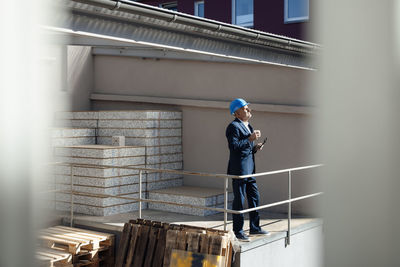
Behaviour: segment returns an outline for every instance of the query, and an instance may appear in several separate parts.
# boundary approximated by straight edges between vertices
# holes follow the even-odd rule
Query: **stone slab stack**
[[[137,170],[123,169],[115,168],[119,166],[143,167],[145,159],[143,147],[116,147],[100,145],[85,145],[81,146],[59,147],[55,148],[55,156],[57,161],[77,165],[66,165],[56,166],[54,170],[56,189],[67,190],[71,190],[71,178],[72,176],[72,188],[78,194],[74,195],[74,210],[79,213],[102,216],[128,212],[138,209],[137,201],[126,199],[118,199],[110,196],[133,197],[138,199],[139,185],[139,178]],[[56,198],[56,208],[59,210],[70,210],[70,194],[66,193],[57,193]]]
[[[148,167],[175,169],[182,169],[182,113],[177,111],[100,111],[78,112],[62,112],[57,115],[58,122],[71,127],[95,128],[96,136],[96,144],[112,145],[112,136],[125,136],[125,144],[128,146],[142,146],[146,147],[146,163]]]
[[[87,166],[73,166],[73,189],[78,193],[74,197],[74,211],[91,215],[109,215],[133,211],[138,209],[138,202],[130,200],[113,198],[106,195],[116,195],[128,197],[138,197],[139,191],[138,182],[139,178],[137,170],[120,169],[115,167],[129,166],[181,170],[183,165],[181,131],[181,112],[157,111],[91,111],[87,112],[63,112],[57,114],[57,124],[72,128],[64,128],[53,134],[53,138],[66,137],[53,142],[56,161],[73,164],[87,164]],[[143,197],[149,195],[147,191],[179,186],[183,184],[183,176],[171,173],[150,173],[142,175],[142,187]],[[56,189],[71,190],[71,166],[65,164],[54,168],[55,177],[54,182]],[[56,193],[56,208],[60,210],[69,210],[71,201],[69,193]],[[71,143],[67,138],[73,138],[69,132],[86,131],[92,138],[86,143]],[[126,146],[111,146],[113,137],[124,136]],[[147,204],[141,206],[146,209]]]

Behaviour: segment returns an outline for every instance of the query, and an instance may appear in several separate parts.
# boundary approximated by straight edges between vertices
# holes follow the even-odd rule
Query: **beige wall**
[[[257,172],[263,172],[313,164],[317,162],[310,157],[309,133],[310,116],[271,113],[263,112],[253,112],[251,123],[255,129],[260,129],[263,136],[267,136],[268,140],[264,149],[256,154],[256,164]],[[225,135],[226,126],[233,118],[225,108],[225,110],[183,107],[183,136],[184,166],[186,170],[205,171],[215,173],[226,173],[229,152]],[[287,198],[287,174],[281,174],[256,178],[261,194],[261,203],[266,204]],[[293,173],[293,196],[315,192],[311,187],[310,180],[304,177],[305,172]],[[207,186],[214,184],[222,189],[223,181],[215,182],[215,178],[197,177],[185,177],[185,184]],[[295,206],[305,206],[296,204]]]
[[[186,61],[143,59],[128,57],[95,56],[94,93],[149,96],[228,101],[240,96],[254,103],[304,105],[311,102],[308,95],[307,80],[312,71],[272,65],[258,65],[223,63],[213,63]],[[225,135],[226,126],[233,118],[229,113],[227,105],[220,108],[142,104],[130,102],[93,101],[92,109],[131,109],[156,108],[179,109],[183,111],[183,137],[184,169],[205,172],[226,173],[229,152]],[[256,157],[257,172],[281,169],[319,163],[311,157],[310,146],[311,116],[304,114],[290,114],[254,111],[251,123],[256,129],[260,129],[264,136],[269,136],[265,149]],[[276,175],[257,179],[261,194],[261,202],[265,204],[287,198],[287,175]],[[306,177],[309,172],[293,173],[293,196],[315,192],[315,183]],[[187,176],[184,181],[186,185],[210,186],[222,188],[223,182],[214,178]],[[298,212],[310,212],[309,202],[294,204]],[[282,206],[278,210],[287,209]]]
[[[302,105],[309,104],[307,93],[307,81],[310,71],[273,65],[238,64],[228,63],[215,63],[195,61],[142,59],[129,57],[95,56],[95,93],[130,94],[152,96],[212,100],[228,100],[240,96],[245,97],[250,101],[261,103]]]

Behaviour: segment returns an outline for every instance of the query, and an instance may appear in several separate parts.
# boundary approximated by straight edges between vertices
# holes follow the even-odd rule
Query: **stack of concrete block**
[[[168,188],[151,191],[149,194],[149,198],[151,199],[182,204],[189,204],[195,206],[199,206],[215,208],[224,208],[224,196],[223,189],[185,186],[180,186],[182,187]],[[203,209],[192,207],[182,207],[174,205],[155,203],[149,203],[149,209],[161,210],[200,216],[205,216],[217,213],[217,211]],[[231,204],[233,197],[233,193],[228,193],[228,208],[231,208]]]
[[[183,168],[181,129],[181,112],[155,111],[90,111],[88,112],[65,112],[57,114],[58,123],[76,129],[83,129],[90,130],[92,139],[85,144],[71,146],[67,139],[62,139],[58,142],[54,142],[56,161],[73,164],[88,164],[88,166],[79,166],[73,167],[73,189],[79,193],[74,196],[74,208],[76,212],[93,215],[108,215],[133,211],[139,209],[136,201],[113,198],[105,195],[116,195],[128,197],[138,197],[139,188],[138,181],[138,170],[114,168],[120,166],[128,166],[179,170]],[[181,174],[165,173],[143,174],[142,197],[149,195],[147,191],[179,186],[183,185],[183,178]],[[55,167],[55,180],[56,188],[70,190],[71,186],[71,169],[69,165]],[[56,195],[56,208],[60,210],[70,210],[70,195],[66,193]],[[126,146],[110,146],[115,136],[124,136]],[[147,204],[142,204],[145,209]],[[62,130],[68,132],[68,128]]]
[[[66,190],[71,190],[71,169],[73,173],[72,179],[72,189],[78,193],[74,197],[74,209],[76,212],[93,215],[109,215],[130,212],[138,209],[138,202],[133,200],[114,198],[110,196],[117,196],[138,198],[139,194],[139,171],[134,169],[118,168],[116,167],[132,167],[141,168],[145,167],[145,147],[117,147],[102,145],[87,145],[85,146],[59,147],[55,149],[56,159],[60,162],[75,164],[77,166],[65,165],[55,167],[55,183],[57,189]],[[149,190],[159,189],[182,185],[182,177],[176,177],[168,175],[164,175],[159,179],[154,179],[154,176],[143,172],[142,179],[142,197],[146,197]],[[70,210],[70,194],[66,193],[58,193],[56,199],[57,210]],[[146,203],[141,206],[146,209]]]
[[[99,111],[77,112],[64,112],[56,114],[59,122],[65,125],[75,127],[95,127],[97,135],[96,139],[98,144],[111,145],[113,136],[125,136],[125,144],[129,146],[144,146],[146,149],[146,167],[152,168],[171,169],[176,169],[178,170],[183,168],[182,142],[182,113],[178,111],[158,111],[137,110],[133,111]],[[153,174],[155,180],[164,175]]]

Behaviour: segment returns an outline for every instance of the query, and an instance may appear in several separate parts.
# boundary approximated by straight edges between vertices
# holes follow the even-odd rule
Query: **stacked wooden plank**
[[[168,267],[177,266],[185,262],[185,266],[209,266],[228,267],[231,265],[232,251],[231,241],[226,231],[195,227],[186,225],[178,225],[138,219],[125,224],[119,245],[116,260],[116,267],[129,266],[140,267],[144,266],[163,267]]]
[[[63,226],[56,226],[45,229],[39,231],[38,236],[38,242],[39,246],[36,252],[36,256],[39,266],[48,267],[78,267],[82,266],[95,267],[110,267],[114,266],[114,235],[110,234]]]

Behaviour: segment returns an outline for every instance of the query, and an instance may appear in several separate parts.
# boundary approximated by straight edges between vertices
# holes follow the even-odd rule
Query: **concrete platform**
[[[279,267],[299,266],[310,267],[318,267],[323,266],[322,256],[323,246],[323,233],[322,228],[323,224],[322,219],[298,216],[292,215],[291,242],[290,246],[285,246],[285,240],[287,228],[287,214],[278,214],[274,213],[260,212],[262,228],[270,232],[270,236],[250,236],[250,242],[246,242],[234,241],[235,255],[235,259],[232,266],[237,267],[262,267],[266,266]],[[181,214],[171,212],[150,210],[142,210],[142,218],[145,219],[178,224],[182,224],[223,230],[223,214],[216,214],[205,217]],[[138,212],[132,212],[132,213],[103,216],[74,215],[74,225],[78,227],[97,230],[116,234],[118,243],[125,222],[138,218]],[[69,213],[65,212],[64,213],[58,212],[59,222],[69,226],[70,220]],[[248,234],[249,229],[248,218],[246,214],[244,229]],[[231,215],[228,215],[228,230],[232,229]],[[57,221],[53,219],[52,222]]]

